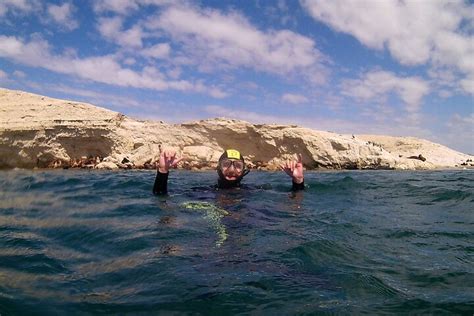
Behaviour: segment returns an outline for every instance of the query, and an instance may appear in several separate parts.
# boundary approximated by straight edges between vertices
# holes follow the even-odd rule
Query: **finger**
[[[287,175],[291,174],[289,172],[289,169],[284,165],[280,165],[281,170],[284,171]]]
[[[172,166],[176,166],[177,164],[183,160],[182,156],[181,158],[177,158],[173,160],[172,165]]]
[[[298,163],[302,163],[302,154],[300,153],[297,154],[297,159]]]

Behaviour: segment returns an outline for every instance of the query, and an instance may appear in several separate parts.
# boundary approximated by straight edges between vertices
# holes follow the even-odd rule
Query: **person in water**
[[[223,153],[219,159],[217,168],[218,178],[217,188],[222,189],[236,188],[241,186],[241,181],[250,171],[245,166],[245,162],[243,157],[238,150],[228,149]],[[153,189],[155,195],[167,194],[167,187],[169,171],[170,168],[175,168],[179,162],[184,158],[181,157],[177,158],[175,150],[165,150],[161,152],[157,169],[157,173]],[[280,165],[281,169],[292,178],[292,191],[304,190],[304,181],[302,157],[299,153],[296,160],[291,161],[289,160],[285,163]]]

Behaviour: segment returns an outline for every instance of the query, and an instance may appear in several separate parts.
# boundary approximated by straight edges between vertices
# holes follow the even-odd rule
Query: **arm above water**
[[[287,162],[285,163],[280,165],[281,170],[282,170],[288,175],[292,178],[292,191],[296,191],[303,190],[304,188],[304,174],[302,161],[302,157],[301,153],[296,155],[296,160],[291,160],[293,161],[287,160]]]
[[[167,187],[169,171],[170,168],[176,168],[177,164],[184,158],[178,158],[176,155],[176,151],[172,150],[165,150],[160,153],[159,163],[157,169],[157,173],[154,184],[153,190],[153,194],[159,195],[167,194]]]

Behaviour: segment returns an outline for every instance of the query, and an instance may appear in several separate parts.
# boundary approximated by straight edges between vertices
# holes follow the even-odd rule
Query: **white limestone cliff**
[[[175,148],[187,158],[182,167],[193,169],[214,168],[221,153],[227,148],[235,148],[242,152],[251,167],[267,169],[277,169],[279,164],[289,158],[295,153],[302,153],[305,168],[354,169],[427,169],[456,167],[472,164],[473,156],[460,153],[438,144],[417,138],[364,135],[344,135],[285,125],[253,124],[243,121],[219,118],[180,124],[168,124],[160,122],[134,120],[119,113],[84,103],[55,99],[25,92],[0,89],[0,168],[22,167],[27,168],[55,166],[67,167],[80,157],[93,157],[94,163],[89,162],[88,167],[112,169],[116,167],[131,168],[152,167],[161,149],[168,147]],[[107,163],[98,164],[95,157],[102,157]]]

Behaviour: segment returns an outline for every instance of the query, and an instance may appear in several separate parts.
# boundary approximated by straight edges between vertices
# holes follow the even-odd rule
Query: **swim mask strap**
[[[217,170],[219,177],[219,182],[231,186],[231,185],[240,183],[243,177],[247,175],[250,171],[250,170],[246,168],[245,162],[243,157],[240,153],[240,152],[234,149],[228,149],[223,153],[219,159],[218,163]],[[233,159],[240,160],[244,163],[244,168],[241,175],[235,180],[230,181],[226,179],[225,178],[222,171],[221,165],[221,161],[225,159]]]

